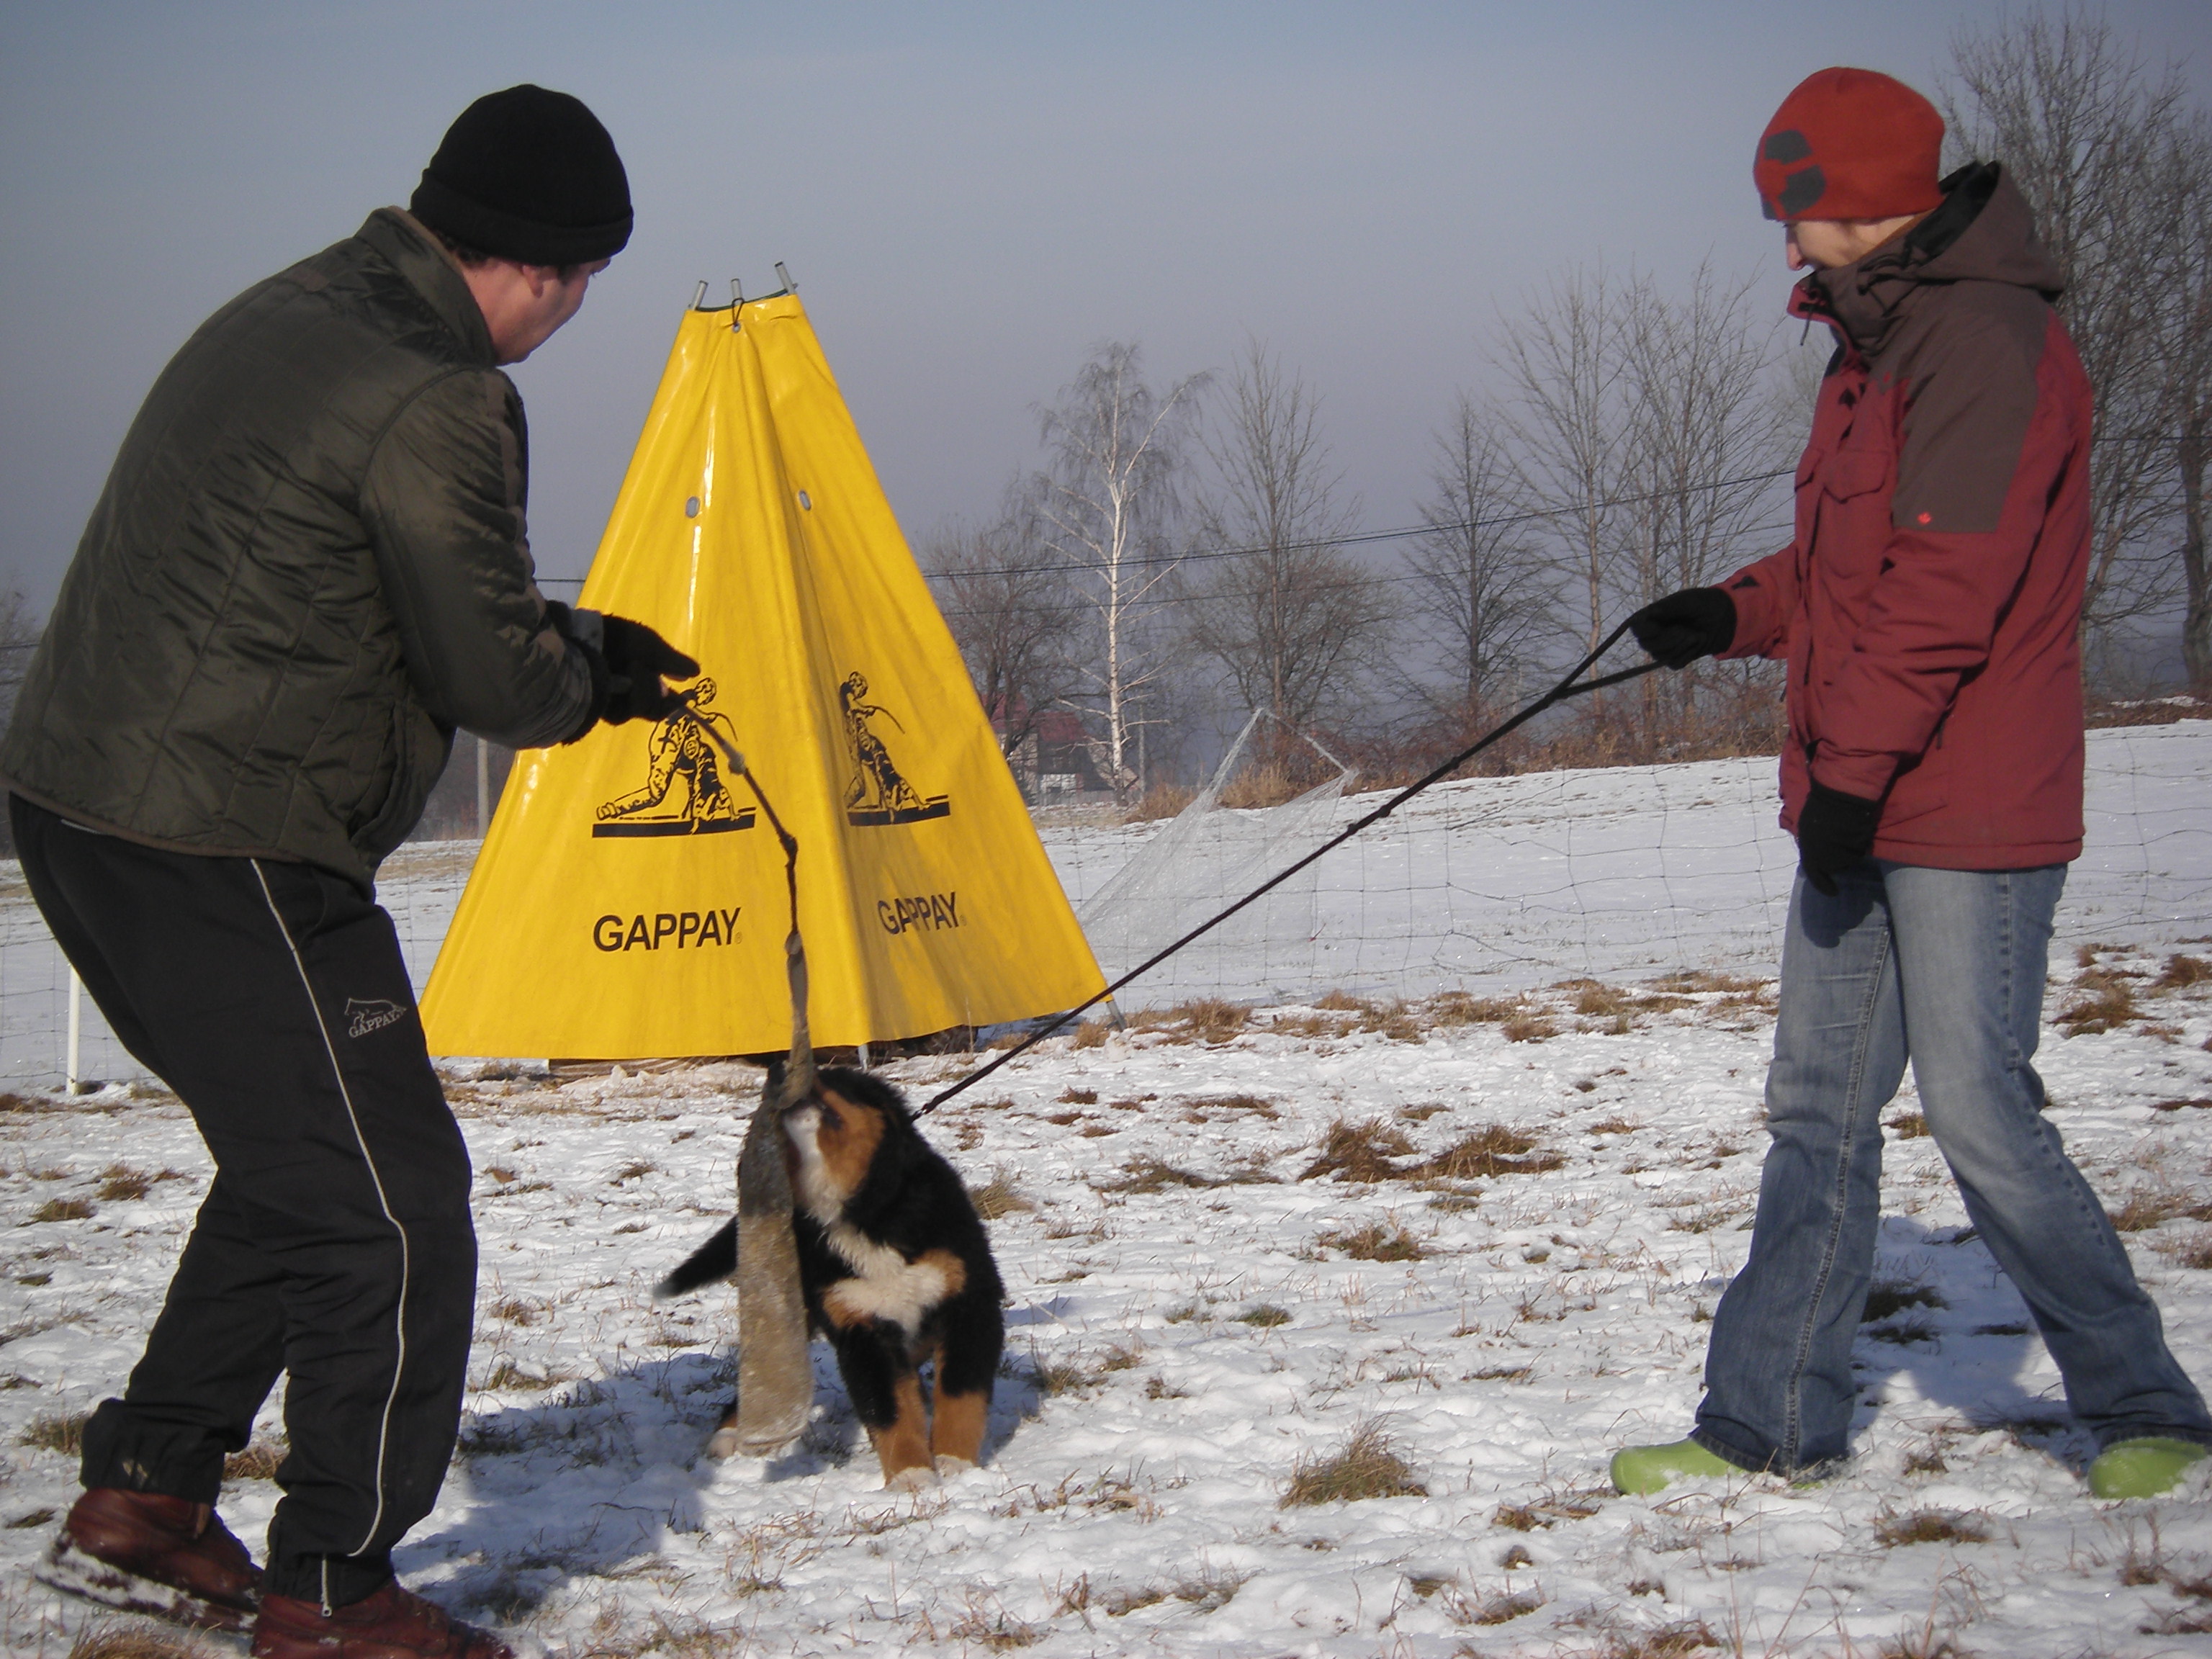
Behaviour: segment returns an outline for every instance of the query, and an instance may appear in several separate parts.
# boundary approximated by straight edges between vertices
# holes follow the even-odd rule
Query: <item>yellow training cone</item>
[[[805,313],[794,295],[686,315],[580,602],[646,622],[702,665],[671,718],[598,729],[576,744],[520,754],[422,1002],[431,1050],[440,1054],[623,1059],[781,1051],[792,1031],[783,946],[788,921],[782,855],[767,821],[708,732],[710,726],[738,749],[799,843],[799,919],[810,962],[812,1040],[835,1047],[1057,1012],[1085,1001],[1104,982],[1032,827],[950,633],[899,532]]]

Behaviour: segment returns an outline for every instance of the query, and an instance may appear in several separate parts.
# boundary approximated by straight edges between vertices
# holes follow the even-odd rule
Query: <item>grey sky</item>
[[[533,538],[544,574],[579,575],[588,563],[681,311],[699,277],[763,291],[777,258],[789,262],[902,524],[917,538],[945,514],[986,512],[1008,474],[1035,458],[1034,414],[1098,338],[1139,337],[1158,376],[1224,363],[1248,331],[1271,342],[1321,390],[1337,458],[1370,526],[1407,523],[1423,482],[1427,434],[1459,385],[1479,383],[1487,325],[1548,272],[1574,260],[1768,271],[1778,309],[1787,279],[1747,179],[1755,135],[1791,84],[1830,62],[1883,68],[1931,91],[1953,28],[1994,9],[1948,0],[1740,3],[890,5],[75,4],[0,3],[0,570],[46,603],[144,388],[195,325],[240,288],[347,234],[376,205],[404,200],[445,125],[473,95],[526,79],[581,95],[613,131],[632,178],[639,228],[574,325],[518,372],[533,427]],[[2199,88],[2212,82],[2212,5],[2196,0],[2115,0],[2107,15],[2154,57],[2185,56]]]

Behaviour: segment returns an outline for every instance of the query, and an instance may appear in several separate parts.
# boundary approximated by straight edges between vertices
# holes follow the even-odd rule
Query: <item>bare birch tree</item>
[[[1091,647],[1076,659],[1083,685],[1074,700],[1099,728],[1101,769],[1124,800],[1139,778],[1129,763],[1133,746],[1132,700],[1158,677],[1161,665],[1144,650],[1143,627],[1173,563],[1173,538],[1182,511],[1180,487],[1203,375],[1191,376],[1157,392],[1144,378],[1139,345],[1112,342],[1099,344],[1054,404],[1041,412],[1042,435],[1051,457],[1035,483],[1044,542],[1075,577],[1094,628]]]
[[[1245,706],[1277,717],[1265,740],[1274,761],[1285,763],[1297,746],[1292,734],[1310,729],[1320,717],[1348,710],[1371,658],[1386,612],[1370,572],[1331,542],[1350,531],[1357,504],[1346,499],[1321,428],[1319,397],[1261,342],[1249,341],[1230,372],[1224,409],[1205,447],[1212,471],[1198,550],[1206,560],[1183,584],[1188,639],[1195,648],[1218,664]]]
[[[2187,311],[2203,294],[2177,284],[2188,259],[2180,245],[2203,189],[2203,124],[2189,109],[2187,82],[2176,65],[2154,75],[2099,12],[2075,6],[2057,15],[2033,11],[1954,37],[1954,84],[1943,99],[1958,151],[2005,164],[2036,212],[2039,228],[2067,280],[2060,307],[2097,398],[2097,418],[2091,463],[2093,537],[2084,627],[2096,630],[2170,607],[2186,575],[2169,539],[2182,489],[2182,416],[2170,355],[2203,331]]]
[[[1496,410],[1462,392],[1445,426],[1433,433],[1430,491],[1419,509],[1427,529],[1405,556],[1414,600],[1408,633],[1435,653],[1423,672],[1407,673],[1411,690],[1455,732],[1473,732],[1500,697],[1513,695],[1556,610],[1555,578],[1528,524],[1517,512],[1517,475],[1503,436],[1504,421]]]

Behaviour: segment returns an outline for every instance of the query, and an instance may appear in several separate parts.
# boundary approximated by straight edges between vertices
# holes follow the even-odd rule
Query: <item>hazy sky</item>
[[[1885,69],[1931,91],[1954,27],[1998,12],[1953,0],[1504,4],[112,4],[0,1],[0,572],[48,601],[125,428],[160,367],[203,317],[242,287],[349,233],[372,208],[405,200],[447,124],[474,95],[526,79],[581,95],[614,133],[633,181],[638,230],[574,323],[515,374],[528,401],[533,445],[533,540],[545,574],[580,575],[589,562],[680,313],[699,278],[765,291],[776,259],[788,262],[903,526],[917,539],[946,514],[987,512],[1006,477],[1036,458],[1035,414],[1100,338],[1139,338],[1159,377],[1224,363],[1248,332],[1267,341],[1320,390],[1336,458],[1370,528],[1408,522],[1423,483],[1427,434],[1459,386],[1479,383],[1485,335],[1546,274],[1573,261],[1635,262],[1666,277],[1710,255],[1729,271],[1765,270],[1778,309],[1788,279],[1747,179],[1756,134],[1796,81],[1832,62]],[[2106,15],[2154,58],[2185,57],[2197,87],[2212,86],[2212,3],[2114,0]]]

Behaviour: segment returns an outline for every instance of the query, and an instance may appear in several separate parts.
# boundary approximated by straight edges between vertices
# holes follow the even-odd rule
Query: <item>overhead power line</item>
[[[1790,477],[1796,468],[1785,468],[1559,507],[1536,509],[1465,520],[1426,522],[1421,525],[1291,542],[1124,558],[1119,567],[1127,569],[1256,555],[1351,546],[1505,526],[1632,505]],[[969,578],[1051,574],[1086,568],[1079,561],[1061,560],[1045,564],[927,572],[932,580],[955,580]]]
[[[1467,520],[1425,522],[1420,525],[1277,544],[1198,550],[1170,555],[1130,556],[1120,562],[1123,569],[1175,565],[1193,562],[1248,556],[1261,553],[1307,550],[1375,544],[1424,536],[1495,527],[1643,503],[1790,477],[1795,467],[1784,468],[1553,508],[1534,509]],[[952,580],[983,577],[1038,574],[1080,570],[1085,567],[1073,561],[1061,560],[1045,564],[924,572],[930,580]],[[540,585],[580,586],[583,578],[540,578]]]
[[[1340,590],[1357,590],[1392,583],[1420,582],[1436,586],[1436,580],[1425,573],[1418,570],[1316,582],[1302,588],[1302,592],[1314,593]],[[1200,593],[1182,593],[1157,596],[1142,601],[1144,610],[1183,603],[1200,603],[1220,599],[1219,595]],[[979,617],[1003,617],[1006,612],[1001,608],[950,608],[940,605],[939,613],[948,622]],[[1770,535],[1793,529],[1794,520],[1785,520],[1746,527],[1736,534],[1744,537]],[[1097,602],[1080,599],[1063,603],[1069,611],[1090,611]]]

